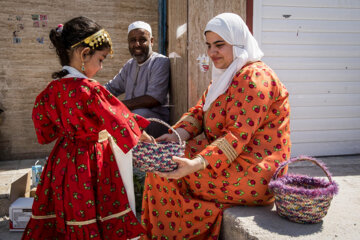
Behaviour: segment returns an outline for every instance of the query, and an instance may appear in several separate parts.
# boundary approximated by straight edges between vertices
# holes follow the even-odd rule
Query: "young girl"
[[[135,145],[141,136],[141,132],[149,123],[146,119],[131,113],[118,99],[114,97],[96,81],[91,79],[102,67],[102,62],[112,50],[112,44],[109,34],[96,23],[86,17],[77,17],[51,31],[49,36],[63,67],[61,71],[51,74],[54,79],[40,94],[36,99],[32,115],[39,143],[44,145],[57,140],[45,166],[36,193],[32,210],[32,216],[21,239],[126,239],[136,237],[144,231],[130,208],[125,188],[108,139],[109,132],[116,143],[125,154]]]

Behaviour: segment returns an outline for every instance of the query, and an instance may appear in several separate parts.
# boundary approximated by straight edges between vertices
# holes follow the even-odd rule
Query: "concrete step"
[[[260,207],[251,207],[239,206],[228,209],[224,211],[224,215],[220,240],[280,240],[297,239],[316,240],[341,239],[351,240],[360,239],[360,155],[356,156],[350,156],[318,158],[326,164],[333,176],[333,180],[337,182],[339,186],[339,193],[333,199],[327,214],[321,223],[315,224],[302,224],[291,222],[281,217],[277,214],[275,205]],[[289,172],[305,174],[311,176],[325,176],[321,169],[311,163],[296,163],[296,166],[290,166]]]

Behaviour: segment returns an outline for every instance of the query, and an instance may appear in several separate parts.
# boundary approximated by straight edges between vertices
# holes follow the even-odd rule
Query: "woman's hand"
[[[163,177],[171,179],[178,179],[197,171],[202,170],[204,166],[200,158],[189,159],[187,158],[182,158],[175,156],[173,156],[172,160],[178,163],[178,167],[176,170],[169,172],[154,172],[161,177]]]

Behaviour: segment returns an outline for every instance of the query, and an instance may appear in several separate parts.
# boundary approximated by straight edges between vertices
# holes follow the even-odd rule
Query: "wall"
[[[1,0],[0,5],[0,27],[2,31],[0,38],[0,109],[5,110],[0,115],[0,160],[42,158],[48,155],[52,145],[43,146],[38,144],[31,118],[32,109],[35,98],[51,80],[51,73],[60,69],[60,65],[56,57],[54,50],[50,48],[50,43],[48,36],[50,29],[74,17],[83,15],[95,20],[108,31],[112,39],[115,53],[113,58],[107,58],[104,64],[104,69],[95,77],[99,82],[104,83],[113,77],[130,57],[127,46],[127,25],[136,20],[142,20],[147,22],[152,26],[155,39],[154,51],[157,50],[158,16],[158,0],[106,0],[102,1],[82,0],[41,0],[37,1],[19,0]],[[32,15],[43,15],[41,20],[33,20]]]
[[[207,52],[203,31],[208,21],[213,17],[224,12],[231,12],[239,14],[245,21],[246,17],[246,0],[241,0],[237,1],[233,0],[185,0],[171,1],[168,1],[168,27],[169,37],[168,50],[171,61],[172,83],[172,103],[175,107],[172,110],[172,122],[178,120],[185,111],[196,103],[206,89],[211,79],[211,67],[206,71],[202,71],[200,64],[202,55],[206,56]]]
[[[254,34],[265,54],[263,60],[275,70],[280,79],[284,82],[290,93],[291,121],[292,155],[297,156],[303,154],[316,156],[352,154],[360,153],[360,14],[360,0],[259,0],[254,2]]]
[[[188,11],[187,0],[181,0],[171,1],[168,1],[168,20],[167,18],[168,26],[168,54],[171,64],[171,77],[170,100],[170,115],[171,123],[175,123],[188,108],[188,67],[187,63],[188,59],[188,37],[187,28],[188,19],[187,13]]]
[[[224,12],[232,12],[238,14],[245,20],[246,18],[246,0],[241,0],[237,1],[231,0],[189,0],[189,12],[188,19],[189,23],[188,34],[189,44],[188,48],[189,54],[188,62],[189,72],[188,78],[189,84],[189,93],[188,100],[190,106],[194,106],[210,83],[211,77],[211,65],[207,72],[201,72],[199,65],[199,57],[207,54],[207,49],[203,32],[208,21],[213,17]]]

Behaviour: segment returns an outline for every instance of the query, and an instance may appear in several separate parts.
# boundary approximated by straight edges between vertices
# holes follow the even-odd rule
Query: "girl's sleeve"
[[[238,74],[234,79],[229,88],[231,94],[228,100],[226,119],[226,126],[224,126],[222,136],[217,139],[199,153],[200,157],[205,158],[213,169],[219,174],[225,169],[244,151],[251,151],[247,145],[257,131],[262,131],[264,127],[271,127],[271,122],[266,126],[263,125],[269,114],[268,110],[270,106],[274,101],[273,97],[266,96],[266,90],[263,85],[264,81],[269,81],[270,86],[270,78],[258,79],[262,77],[258,77],[253,70],[248,69]],[[261,158],[262,156],[255,154],[254,158]]]
[[[58,136],[58,128],[55,123],[51,120],[50,116],[50,112],[53,108],[54,106],[53,105],[49,103],[49,94],[44,91],[36,98],[32,114],[32,118],[34,125],[38,141],[41,144],[46,144],[51,142],[57,138]],[[48,105],[50,105],[50,109],[46,109]]]
[[[139,115],[131,113],[129,109],[124,105],[115,97],[103,87],[99,85],[97,85],[92,88],[88,101],[87,99],[87,105],[90,112],[99,118],[100,129],[106,129],[112,136],[119,147],[126,153],[136,145],[143,129],[149,125],[149,121]]]
[[[174,129],[178,128],[182,128],[184,129],[190,134],[191,138],[192,138],[202,133],[203,129],[203,106],[204,104],[207,91],[206,91],[196,105],[188,110],[189,111],[184,114],[183,114],[179,121],[173,126]]]

